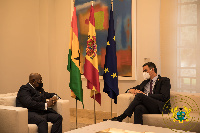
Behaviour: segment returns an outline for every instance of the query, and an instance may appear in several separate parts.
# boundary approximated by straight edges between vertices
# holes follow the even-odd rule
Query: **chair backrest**
[[[170,101],[172,108],[174,108],[178,106],[178,108],[184,108],[184,106],[191,109],[191,112],[195,112],[199,113],[200,111],[200,93],[191,93],[179,92],[171,91],[170,94]]]
[[[17,92],[14,93],[0,94],[0,105],[11,106],[16,106],[16,100]]]

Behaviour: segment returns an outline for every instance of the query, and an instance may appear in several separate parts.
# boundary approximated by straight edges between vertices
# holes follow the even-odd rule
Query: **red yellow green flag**
[[[89,24],[89,28],[87,44],[85,60],[84,69],[84,76],[86,77],[87,81],[87,88],[92,90],[90,95],[93,99],[94,97],[94,91],[95,93],[95,99],[101,106],[101,95],[100,90],[99,75],[98,64],[97,51],[96,36],[95,27],[94,10],[93,6],[92,5],[90,11]]]
[[[70,81],[69,86],[71,90],[71,95],[72,97],[76,97],[76,99],[82,102],[83,105],[83,93],[81,77],[80,70],[81,69],[80,64],[80,53],[78,37],[77,19],[76,12],[76,7],[74,7],[73,15],[72,18],[70,34],[69,52],[68,57],[68,64],[67,68],[70,73]]]

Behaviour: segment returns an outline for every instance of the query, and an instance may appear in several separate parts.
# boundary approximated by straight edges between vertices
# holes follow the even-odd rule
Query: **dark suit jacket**
[[[170,90],[171,88],[170,79],[166,77],[162,77],[159,75],[158,74],[158,78],[155,83],[153,90],[153,94],[148,94],[148,96],[154,99],[156,99],[157,103],[159,107],[160,112],[166,113],[170,112],[169,108],[171,107],[170,100],[169,101],[170,97]],[[130,88],[132,89],[136,89],[144,92],[144,87],[150,80],[150,79],[148,80],[144,80],[141,84],[136,86],[137,87]],[[152,104],[154,103],[149,103]]]
[[[23,107],[28,109],[28,112],[35,112],[39,113],[52,112],[56,113],[57,112],[50,108],[49,107],[46,111],[45,108],[46,99],[52,98],[55,94],[56,93],[50,93],[46,92],[42,89],[41,88],[40,92],[32,87],[28,82],[26,85],[22,85],[19,90],[16,98],[16,106],[19,107]]]

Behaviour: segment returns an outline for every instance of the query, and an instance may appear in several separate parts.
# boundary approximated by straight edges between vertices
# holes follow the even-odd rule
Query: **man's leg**
[[[48,126],[47,121],[45,117],[45,115],[40,115],[34,112],[28,112],[28,124],[36,124],[38,127],[38,133],[48,133]]]
[[[124,112],[124,114],[125,114],[130,117],[132,116],[133,112],[134,112],[137,105],[144,105],[147,110],[148,110],[150,114],[153,114],[160,113],[159,108],[159,106],[157,104],[158,101],[141,93],[138,93],[135,97],[133,101],[131,102],[129,106]]]
[[[144,105],[138,105],[135,107],[134,116],[134,124],[143,124],[143,119],[142,115],[144,114],[148,114],[149,112],[145,107]]]
[[[48,113],[47,116],[47,121],[53,123],[52,130],[51,128],[51,133],[62,133],[62,119],[63,119],[61,115],[60,114],[52,113]]]
[[[131,117],[133,113],[134,112],[136,107],[139,105],[144,105],[144,106],[147,110],[148,112],[153,114],[158,113],[160,113],[159,108],[157,104],[158,101],[141,93],[138,93],[135,97],[133,101],[131,102],[129,106],[124,112],[124,113],[117,117],[112,118],[111,120],[116,121],[120,121],[120,122],[128,116]],[[135,113],[134,116],[138,114],[136,113]],[[146,111],[143,112],[146,113]]]

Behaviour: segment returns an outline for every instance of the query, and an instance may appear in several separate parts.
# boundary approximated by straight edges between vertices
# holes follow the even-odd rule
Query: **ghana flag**
[[[95,93],[95,99],[101,106],[101,97],[100,90],[99,75],[98,64],[97,51],[96,36],[95,27],[94,10],[93,6],[92,5],[90,11],[89,24],[89,28],[87,44],[85,60],[84,69],[84,76],[86,77],[87,81],[87,88],[92,90],[91,91],[90,97],[94,98],[94,91]]]
[[[72,18],[70,34],[69,52],[68,57],[68,64],[67,69],[70,73],[70,81],[69,86],[71,90],[72,93],[71,94],[72,97],[76,97],[76,99],[82,102],[83,105],[83,93],[81,77],[80,70],[80,53],[78,37],[77,19],[76,12],[76,7],[74,7],[73,15]]]

